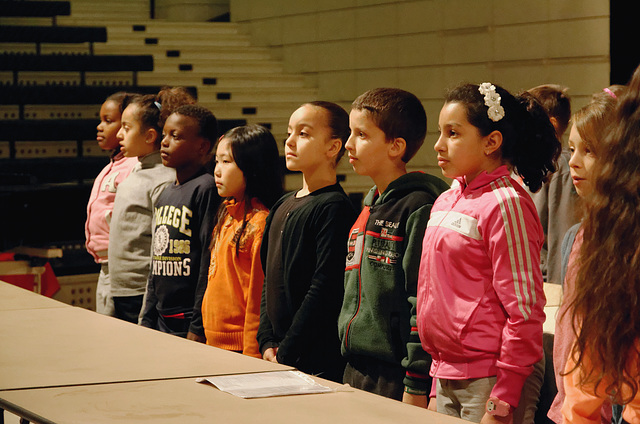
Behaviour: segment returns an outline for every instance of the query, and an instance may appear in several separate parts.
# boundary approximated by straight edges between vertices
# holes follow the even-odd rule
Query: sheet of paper
[[[328,387],[324,386],[317,383],[310,377],[298,371],[278,371],[274,372],[268,372],[221,376],[202,378],[195,380],[198,382],[209,382],[221,390],[242,398],[256,398],[315,393],[325,393],[333,391]]]

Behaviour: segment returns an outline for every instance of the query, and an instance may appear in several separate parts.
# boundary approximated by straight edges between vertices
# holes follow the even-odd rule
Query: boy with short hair
[[[432,205],[438,195],[449,188],[443,180],[422,172],[407,173],[406,164],[422,146],[426,133],[426,115],[420,100],[412,94],[400,89],[380,88],[365,92],[353,102],[350,117],[351,135],[346,145],[350,162],[357,174],[370,176],[375,184],[365,198],[363,210],[353,226],[349,235],[345,277],[345,295],[338,323],[343,355],[348,359],[343,382],[355,387],[398,400],[412,401],[426,406],[431,380],[429,376],[430,358],[422,349],[415,325],[418,267],[420,261],[423,238]]]
[[[141,322],[145,326],[200,342],[205,342],[201,311],[202,300],[207,283],[209,260],[209,245],[214,223],[214,216],[220,201],[213,176],[207,173],[204,166],[213,148],[217,135],[217,125],[215,116],[204,107],[196,105],[186,105],[178,108],[168,117],[164,126],[161,148],[161,157],[164,165],[176,170],[176,180],[161,193],[155,205],[152,262]]]

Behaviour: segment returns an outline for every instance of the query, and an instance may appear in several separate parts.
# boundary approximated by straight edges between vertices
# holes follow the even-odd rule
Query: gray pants
[[[114,306],[111,294],[108,263],[106,262],[102,262],[96,289],[96,312],[105,315],[114,316]]]
[[[484,415],[486,409],[485,405],[496,382],[496,376],[465,380],[453,380],[437,379],[436,399],[437,411],[444,414],[461,418],[468,421],[479,423]],[[513,413],[513,424],[533,424],[540,391],[544,375],[544,358],[535,364],[533,372],[526,380],[522,390],[519,404]]]

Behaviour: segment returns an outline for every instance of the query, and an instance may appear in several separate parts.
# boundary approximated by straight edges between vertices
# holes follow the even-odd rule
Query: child
[[[590,175],[596,176],[590,184],[592,189],[583,223],[583,239],[579,255],[580,264],[575,281],[575,297],[572,303],[571,323],[579,324],[576,342],[567,364],[564,380],[566,396],[562,410],[564,423],[599,423],[601,407],[606,400],[625,405],[622,417],[628,423],[640,423],[640,358],[640,320],[638,304],[640,289],[640,266],[637,243],[640,238],[639,213],[640,157],[640,68],[636,68],[625,94],[621,96],[613,121],[597,154],[595,166]]]
[[[85,225],[86,243],[87,250],[101,266],[96,289],[96,312],[113,317],[114,311],[110,290],[108,255],[109,230],[114,200],[118,186],[130,173],[134,165],[138,162],[136,158],[125,158],[121,151],[117,135],[120,128],[121,116],[121,104],[128,93],[118,92],[108,97],[100,108],[100,122],[97,127],[97,140],[100,147],[104,150],[112,150],[110,161],[95,179],[87,206],[87,220]]]
[[[552,172],[561,148],[547,114],[531,95],[525,93],[517,98],[500,87],[485,83],[461,85],[448,93],[439,118],[440,136],[434,147],[444,176],[456,179],[459,184],[439,197],[433,206],[424,238],[418,288],[418,328],[423,347],[432,357],[431,376],[438,378],[435,390],[437,411],[475,422],[533,422],[538,394],[520,397],[526,380],[542,357],[542,329],[545,299],[539,262],[543,236],[542,228],[533,202],[522,186],[510,177],[513,168],[533,193],[539,189],[548,173]]]
[[[578,194],[583,199],[587,199],[593,189],[594,176],[593,171],[594,164],[603,148],[607,130],[613,119],[617,100],[610,92],[602,91],[591,102],[576,113],[572,120],[573,124],[569,135],[569,147],[571,154],[569,163],[572,180]],[[562,422],[561,410],[565,395],[563,384],[563,377],[567,359],[574,342],[574,336],[570,317],[571,311],[570,306],[575,294],[575,277],[578,269],[577,259],[583,235],[579,223],[569,230],[568,235],[563,243],[562,256],[562,263],[567,264],[567,272],[563,287],[564,297],[557,317],[555,329],[553,352],[554,371],[558,392],[548,412],[548,417],[558,424]],[[604,422],[611,422],[611,407],[608,403],[602,412]]]
[[[109,250],[111,281],[111,292],[114,303],[114,315],[118,318],[137,324],[140,315],[151,264],[152,230],[154,205],[162,190],[176,178],[176,171],[161,164],[160,147],[162,130],[165,121],[175,108],[183,104],[195,103],[193,99],[183,88],[163,89],[158,95],[132,95],[123,100],[122,126],[117,135],[125,157],[139,157],[140,163],[135,166],[131,174],[119,187],[114,204]]]
[[[406,383],[408,395],[422,395],[425,401],[430,384],[428,373],[429,357],[421,348],[417,333],[412,331],[411,310],[415,305],[417,286],[417,272],[420,256],[420,245],[431,206],[439,194],[449,188],[443,180],[424,173],[407,173],[406,166],[422,145],[425,137],[427,120],[423,105],[413,94],[394,88],[380,88],[365,92],[353,102],[350,117],[351,135],[346,146],[352,166],[358,174],[369,176],[375,184],[364,200],[364,209],[350,231],[345,276],[345,295],[338,323],[342,352],[347,361],[343,382],[355,387],[402,401]]]
[[[340,106],[327,102],[313,102],[302,105],[290,116],[285,151],[286,166],[289,170],[302,172],[304,186],[296,192],[285,194],[272,208],[266,221],[261,251],[261,256],[265,277],[261,302],[259,331],[257,335],[260,351],[264,359],[296,367],[302,371],[341,383],[344,364],[341,356],[336,323],[343,295],[344,261],[346,253],[345,241],[356,214],[349,199],[337,182],[336,171],[337,162],[344,153],[344,146],[349,134],[348,115]]]
[[[557,164],[557,170],[538,192],[531,194],[542,224],[545,236],[541,256],[543,278],[546,283],[562,284],[561,275],[560,255],[559,253],[562,240],[566,231],[578,221],[575,204],[577,199],[577,195],[573,186],[568,163],[570,156],[568,149],[563,149]],[[528,92],[536,98],[547,112],[550,120],[555,129],[557,138],[561,141],[568,127],[571,114],[571,105],[567,87],[551,84],[546,84],[529,89]]]
[[[256,357],[262,358],[256,338],[260,316],[260,306],[264,276],[260,259],[260,251],[268,209],[280,198],[283,192],[280,160],[276,141],[268,130],[258,124],[234,128],[227,132],[218,143],[216,154],[215,178],[219,195],[226,198],[219,208],[212,241],[212,250],[208,283],[202,305],[202,311],[206,344]]]
[[[184,105],[177,108],[165,121],[160,153],[163,165],[176,171],[176,181],[164,189],[155,202],[152,263],[141,321],[141,325],[192,340],[205,342],[201,309],[202,299],[207,282],[207,271],[210,257],[208,248],[214,221],[213,213],[221,201],[215,190],[215,182],[213,176],[205,171],[204,167],[217,137],[217,120],[209,110],[199,105]]]

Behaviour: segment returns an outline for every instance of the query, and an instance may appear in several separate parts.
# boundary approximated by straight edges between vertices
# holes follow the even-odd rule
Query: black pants
[[[138,295],[140,296],[113,297],[114,305],[114,317],[133,323],[137,324],[142,306],[144,295]]]
[[[404,389],[404,379],[406,372],[401,366],[367,357],[361,356],[350,356],[345,369],[343,379],[343,383],[348,384],[353,387],[383,396],[391,399],[402,400]]]

